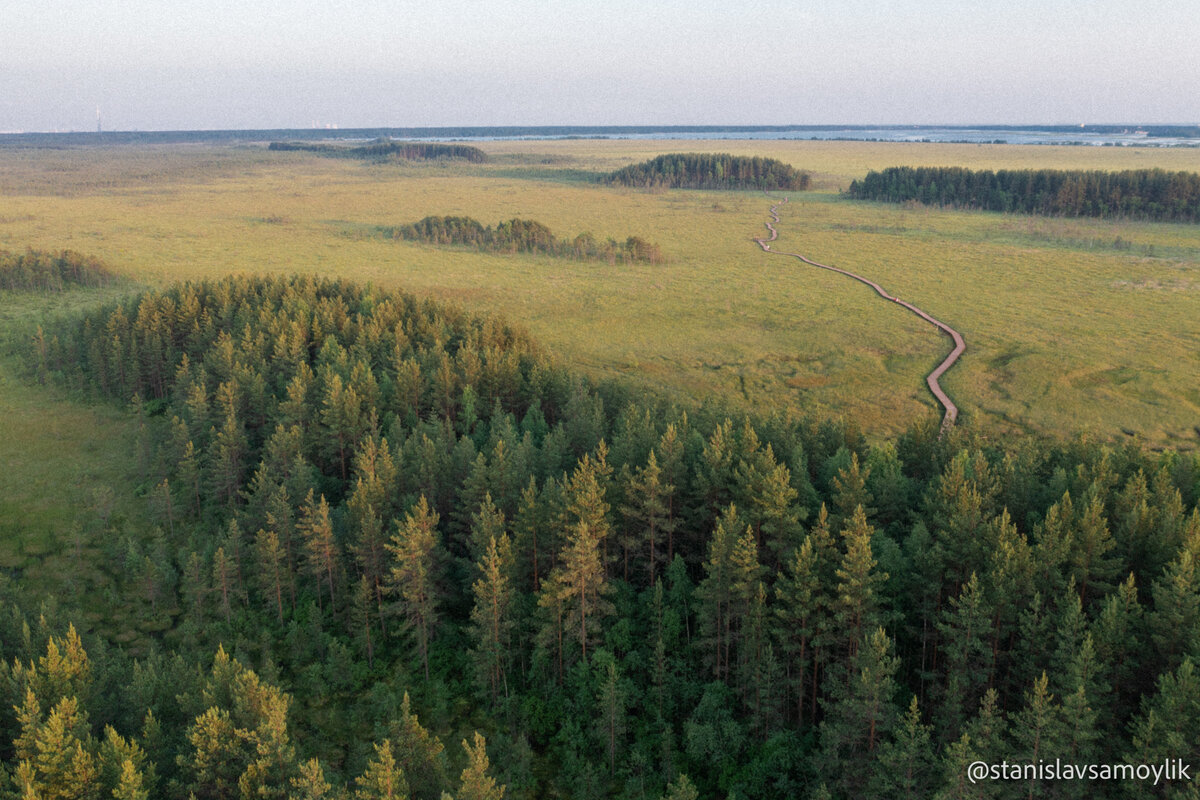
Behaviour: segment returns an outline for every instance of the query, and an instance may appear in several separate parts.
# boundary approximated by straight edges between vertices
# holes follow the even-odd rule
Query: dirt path
[[[770,232],[769,238],[754,238],[764,251],[770,254],[794,257],[807,264],[845,275],[869,286],[885,299],[904,307],[923,319],[931,323],[953,340],[954,347],[948,356],[927,376],[926,381],[932,393],[945,410],[941,428],[942,434],[955,423],[959,409],[942,389],[938,380],[957,360],[965,350],[965,343],[962,337],[956,330],[934,318],[923,310],[886,292],[880,285],[864,277],[843,269],[818,263],[798,253],[789,253],[773,250],[769,243],[777,240],[777,231],[769,221],[765,226]],[[779,206],[787,203],[788,199],[784,197],[781,201],[770,207],[770,213],[774,223],[780,222],[777,210]]]

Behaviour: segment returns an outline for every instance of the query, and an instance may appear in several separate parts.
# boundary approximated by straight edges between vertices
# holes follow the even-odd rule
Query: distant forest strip
[[[1200,222],[1200,174],[1185,172],[1169,172],[1159,169],[1112,172],[1098,171],[1025,170],[975,171],[959,167],[891,167],[881,171],[872,171],[862,180],[853,182],[847,192],[852,198],[893,202],[915,201],[929,205],[1054,216],[1146,219],[1158,221]]]
[[[295,142],[277,142],[270,143],[268,149],[272,151],[308,151],[336,157],[371,159],[378,159],[396,157],[408,160],[460,159],[475,163],[487,162],[487,155],[478,148],[469,145],[421,142],[404,142],[382,141],[360,146],[349,147],[319,143]]]
[[[54,252],[31,250],[19,254],[0,249],[0,289],[23,291],[62,291],[73,286],[86,287],[97,287],[107,285],[115,280],[115,276],[96,257],[69,250]]]
[[[495,227],[486,227],[471,217],[455,217],[429,216],[415,223],[380,230],[391,238],[445,245],[469,246],[484,252],[501,253],[530,252],[575,259],[654,263],[663,263],[665,258],[659,246],[636,236],[629,236],[623,243],[612,239],[601,240],[586,232],[569,239],[558,239],[547,226],[537,221],[516,218],[498,223]]]
[[[750,189],[805,190],[809,187],[810,175],[776,159],[715,154],[684,153],[661,155],[649,161],[619,169],[600,179],[603,183],[628,186],[703,189]]]

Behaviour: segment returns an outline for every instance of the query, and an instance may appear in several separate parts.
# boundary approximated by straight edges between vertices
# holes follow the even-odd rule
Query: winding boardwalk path
[[[773,250],[769,244],[777,239],[777,231],[770,221],[764,224],[770,232],[769,238],[754,238],[755,242],[768,254],[794,257],[806,264],[842,274],[869,286],[885,299],[904,307],[932,324],[952,339],[954,347],[948,356],[927,376],[926,381],[932,393],[945,410],[941,428],[943,434],[955,423],[958,413],[958,408],[941,387],[938,379],[955,363],[965,350],[965,341],[957,331],[914,305],[888,293],[878,284],[853,272],[816,262],[798,253],[789,253]],[[781,201],[770,207],[770,214],[775,224],[780,222],[778,208],[789,201],[785,196]]]

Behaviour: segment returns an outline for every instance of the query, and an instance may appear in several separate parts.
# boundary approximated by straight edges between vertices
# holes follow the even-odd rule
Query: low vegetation
[[[751,157],[724,154],[685,153],[660,155],[646,162],[619,169],[602,178],[603,182],[623,186],[725,190],[751,189],[768,190],[806,190],[810,183],[810,176],[779,160],[755,156]]]
[[[98,287],[108,285],[116,279],[112,272],[96,257],[69,250],[54,252],[29,250],[19,254],[0,249],[0,290],[24,291],[60,292],[73,287]]]
[[[947,207],[1071,217],[1125,218],[1177,222],[1200,222],[1200,174],[1188,172],[1167,172],[1160,169],[1113,172],[1097,171],[1029,170],[974,171],[960,167],[892,167],[873,172],[849,185],[848,196],[859,199],[904,202],[910,201]]]
[[[486,154],[478,148],[469,145],[420,142],[402,142],[382,140],[359,146],[348,146],[303,142],[272,142],[267,148],[272,151],[304,151],[334,157],[380,160],[393,158],[412,160],[454,159],[480,164],[487,160]]]
[[[629,263],[638,262],[663,263],[664,257],[659,247],[636,236],[629,237],[622,243],[610,238],[603,241],[586,232],[568,240],[558,239],[546,226],[537,221],[516,218],[486,227],[473,218],[431,216],[411,224],[381,229],[383,234],[391,238],[445,245],[460,245],[491,253],[535,253],[559,257]]]

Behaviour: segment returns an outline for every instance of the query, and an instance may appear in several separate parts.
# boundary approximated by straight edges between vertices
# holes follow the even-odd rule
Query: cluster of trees
[[[602,241],[589,233],[582,233],[569,240],[557,238],[548,227],[538,221],[515,218],[486,227],[474,218],[431,216],[414,223],[382,229],[383,234],[392,238],[446,245],[466,245],[485,252],[504,253],[530,252],[568,258],[630,263],[663,263],[665,259],[659,246],[636,236],[630,236],[623,243],[610,238]]]
[[[410,160],[458,159],[480,164],[488,160],[485,152],[476,147],[462,144],[379,140],[369,144],[351,147],[307,142],[271,142],[267,149],[274,151],[308,151],[338,157],[380,160],[390,158]]]
[[[725,154],[682,153],[662,155],[648,161],[622,168],[602,177],[601,181],[609,184],[642,187],[713,189],[807,190],[810,183],[810,175],[776,159]]]
[[[75,800],[178,798],[309,800],[398,800],[409,797],[436,800],[502,800],[506,788],[493,777],[485,738],[477,732],[462,744],[464,769],[454,782],[444,744],[420,723],[406,694],[400,699],[385,734],[373,745],[360,772],[351,781],[331,783],[320,760],[298,758],[290,722],[292,698],[220,648],[203,670],[174,657],[156,656],[136,663],[98,646],[99,659],[92,659],[73,625],[57,636],[50,632],[44,614],[32,623],[18,611],[0,621],[9,660],[0,664],[0,692],[7,707],[0,724],[6,734],[2,749],[14,768],[0,773],[0,791],[6,797]]]
[[[852,182],[847,194],[853,198],[892,202],[914,201],[930,205],[1059,216],[1115,217],[1180,222],[1200,222],[1200,174],[1185,172],[1168,172],[1160,169],[1111,172],[1097,171],[1027,170],[974,171],[959,167],[891,167],[881,171],[871,171],[863,180]]]
[[[98,258],[69,250],[54,252],[27,249],[23,254],[0,250],[0,290],[31,291],[50,291],[57,292],[72,287],[98,287],[110,284],[116,278]]]
[[[426,797],[413,714],[457,740],[481,730],[510,797],[794,797],[1189,796],[1192,784],[968,782],[970,762],[1156,763],[1171,757],[1200,764],[1200,509],[1200,460],[1090,443],[994,442],[960,428],[939,439],[934,418],[890,443],[869,444],[851,427],[788,417],[735,416],[715,407],[680,408],[613,385],[591,385],[549,361],[531,340],[504,324],[403,295],[324,280],[232,278],[145,294],[57,329],[36,357],[42,368],[132,404],[144,427],[147,496],[162,529],[155,540],[119,546],[128,593],[173,652],[132,663],[128,695],[94,692],[91,729],[51,710],[74,689],[37,695],[37,712],[0,713],[0,751],[13,776],[40,775],[33,752],[90,752],[115,776],[124,756],[104,757],[100,722],[145,753],[176,797],[237,796],[206,789],[209,779],[256,788],[286,768],[350,788],[385,761],[387,739],[415,797]],[[81,745],[38,749],[24,730],[44,714],[46,731],[76,730]],[[260,665],[258,684],[218,654],[218,645],[242,663]],[[30,634],[10,634],[28,664]]]

